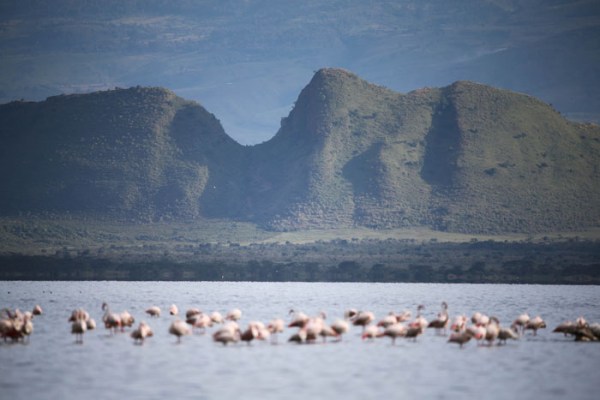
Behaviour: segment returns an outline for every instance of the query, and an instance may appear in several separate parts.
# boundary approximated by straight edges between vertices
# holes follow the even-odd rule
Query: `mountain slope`
[[[257,147],[255,176],[268,180],[256,185],[255,195],[265,207],[263,213],[272,215],[271,226],[280,229],[290,229],[358,224],[378,228],[425,225],[444,230],[472,232],[574,229],[582,225],[598,224],[600,214],[598,162],[600,158],[598,127],[570,123],[549,106],[531,97],[469,82],[458,82],[443,89],[424,89],[403,95],[368,83],[343,70],[327,69],[318,72],[299,97],[295,107],[273,140]]]
[[[545,231],[559,226],[565,229],[576,229],[582,225],[597,224],[600,216],[600,192],[598,162],[600,158],[600,139],[598,127],[586,126],[569,122],[549,106],[531,97],[467,82],[458,82],[443,90],[443,100],[438,107],[438,119],[442,120],[441,127],[434,121],[427,138],[431,153],[425,155],[424,176],[433,189],[430,209],[436,218],[434,226],[440,229],[464,231],[489,231],[491,222],[498,231]],[[446,149],[433,144],[442,142],[438,137],[450,137]],[[440,171],[444,171],[445,179],[437,180]]]
[[[213,207],[212,192],[204,189],[214,181],[224,182],[232,163],[227,162],[227,169],[223,165],[229,154],[238,154],[242,148],[225,134],[214,116],[195,103],[184,101],[168,90],[149,88],[132,88],[81,95],[57,96],[40,103],[13,102],[0,107],[0,139],[3,145],[0,151],[0,173],[3,184],[0,208],[4,213],[31,212],[64,212],[106,214],[145,220],[163,217],[196,217],[200,215],[200,197],[208,210]]]
[[[0,214],[15,216],[23,213],[80,214],[141,221],[162,219],[184,221],[215,218],[253,222],[269,229],[284,230],[362,226],[379,229],[409,227],[425,227],[463,233],[536,232],[575,230],[600,225],[600,128],[570,122],[548,105],[532,97],[463,80],[443,88],[427,88],[403,94],[366,82],[345,69],[320,69],[304,89],[273,139],[256,146],[241,146],[226,135],[217,119],[200,105],[177,97],[166,89],[136,87],[88,94],[52,97],[41,103],[14,102],[0,106],[0,171],[1,185]]]
[[[274,221],[274,227],[293,227],[299,224],[308,227],[358,223],[372,226],[378,210],[387,209],[391,206],[390,199],[399,196],[403,198],[419,198],[418,194],[408,192],[398,193],[395,187],[414,184],[414,180],[421,180],[412,167],[407,169],[405,176],[385,159],[390,150],[407,159],[420,157],[414,153],[417,140],[424,135],[423,127],[428,125],[431,112],[426,103],[404,104],[402,96],[379,86],[372,85],[343,70],[325,69],[318,72],[300,95],[295,107],[288,117],[282,121],[282,128],[272,140],[257,147],[258,160],[268,164],[258,170],[278,171],[274,182],[280,182],[291,192],[302,194],[294,204],[287,202],[276,202],[269,191],[264,192],[262,201],[273,208],[270,214],[281,215],[281,221]],[[279,154],[275,167],[269,154]],[[293,158],[285,155],[290,153],[281,149],[295,149]],[[281,185],[273,184],[269,188],[277,188]],[[418,218],[408,223],[418,223]]]

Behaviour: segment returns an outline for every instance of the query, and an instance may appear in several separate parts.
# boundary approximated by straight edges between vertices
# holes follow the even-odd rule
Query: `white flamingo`
[[[172,322],[169,328],[169,333],[177,337],[177,343],[181,343],[181,337],[184,336],[189,335],[191,334],[191,330],[187,325],[185,321],[179,320],[175,320],[177,321]]]
[[[130,336],[134,339],[134,343],[136,343],[143,344],[145,339],[148,337],[152,337],[153,336],[153,332],[149,325],[143,321],[141,321],[136,329],[131,332]]]
[[[241,310],[237,309],[233,309],[227,313],[225,320],[237,321],[241,319],[242,314]]]
[[[105,328],[110,330],[111,334],[117,331],[117,329],[121,327],[121,320],[119,315],[111,312],[109,307],[107,303],[102,303],[102,310],[105,312],[102,319],[105,325]]]
[[[75,336],[76,340],[75,338],[76,343],[83,343],[83,336],[84,334],[87,330],[87,322],[81,319],[77,319],[71,323],[71,333],[76,335]]]
[[[336,319],[332,325],[331,326],[332,329],[337,332],[338,336],[338,340],[342,341],[342,335],[343,335],[349,331],[349,325],[347,321],[340,319]]]
[[[272,343],[277,343],[278,339],[278,334],[283,332],[284,330],[285,323],[283,319],[277,318],[273,319],[267,326],[268,331],[269,330],[272,335]]]
[[[213,334],[213,341],[222,343],[225,346],[231,343],[237,343],[240,339],[240,330],[238,324],[234,322],[229,322],[225,324],[218,330]]]
[[[157,306],[152,306],[145,310],[145,312],[151,317],[160,317],[161,313],[161,309]]]
[[[375,317],[373,313],[369,311],[361,311],[351,320],[354,326],[361,326],[362,328],[363,333],[364,333],[366,328],[371,322],[375,320]]]
[[[378,337],[387,336],[391,338],[392,338],[392,345],[394,345],[397,337],[401,337],[406,336],[407,333],[409,328],[408,328],[404,325],[400,323],[395,323],[397,324],[390,325],[386,327],[383,331],[378,334]]]

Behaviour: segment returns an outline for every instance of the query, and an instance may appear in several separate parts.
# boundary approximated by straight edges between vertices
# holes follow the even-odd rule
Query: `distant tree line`
[[[302,250],[306,245],[269,245],[270,252],[256,252],[247,246],[202,246],[203,254],[196,253],[196,247],[191,254],[163,251],[160,255],[128,254],[93,255],[89,250],[75,253],[59,252],[53,255],[0,255],[0,280],[123,280],[156,281],[262,281],[397,282],[529,283],[546,284],[600,284],[600,244],[595,242],[577,242],[548,244],[481,242],[462,244],[434,243],[408,245],[384,241],[386,251],[366,253],[362,245],[349,246],[348,242],[335,241],[326,243],[312,244],[317,248],[310,251]],[[372,241],[369,246],[377,245]]]

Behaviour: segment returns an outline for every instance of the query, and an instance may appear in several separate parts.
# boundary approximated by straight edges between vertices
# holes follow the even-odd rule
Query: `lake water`
[[[600,386],[600,343],[579,343],[550,331],[562,321],[584,315],[591,323],[600,321],[600,286],[580,286],[428,284],[188,282],[0,282],[0,306],[30,311],[36,303],[43,307],[44,314],[34,319],[34,331],[28,344],[0,343],[0,398],[5,399],[142,399],[163,398],[192,399],[269,399],[342,398],[346,399],[401,398],[452,399],[478,396],[485,399],[597,399]],[[416,341],[400,340],[394,346],[387,337],[370,342],[361,340],[359,327],[354,327],[340,343],[301,345],[286,342],[295,329],[287,328],[277,345],[261,342],[223,346],[213,342],[210,334],[183,337],[181,345],[167,332],[172,318],[167,311],[170,304],[177,304],[181,313],[192,307],[224,313],[236,306],[243,311],[241,327],[251,320],[269,321],[277,316],[289,321],[288,311],[293,308],[314,316],[323,309],[331,322],[349,308],[372,310],[378,319],[390,311],[415,310],[418,304],[425,304],[424,316],[432,320],[438,312],[442,301],[448,301],[450,316],[463,313],[469,316],[477,310],[497,317],[506,326],[521,312],[542,316],[549,326],[534,336],[529,334],[504,346],[482,347],[471,341],[462,349],[429,330]],[[127,332],[110,336],[102,326],[85,334],[84,344],[76,344],[67,321],[73,308],[84,307],[98,323],[102,321],[101,305],[106,300],[114,311],[128,310],[139,321],[146,320],[156,333],[141,346],[135,345]],[[149,318],[143,311],[151,305],[158,305],[164,313],[157,319]]]

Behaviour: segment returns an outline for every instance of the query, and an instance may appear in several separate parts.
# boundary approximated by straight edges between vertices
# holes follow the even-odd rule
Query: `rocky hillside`
[[[239,196],[237,185],[228,186],[230,172],[240,168],[242,147],[226,135],[217,119],[196,103],[188,102],[163,89],[139,87],[86,94],[52,97],[41,103],[13,102],[0,107],[0,173],[2,184],[0,211],[6,215],[28,212],[74,213],[111,216],[136,220],[147,220],[161,218],[195,218],[201,215],[203,208],[214,210],[216,200],[221,207],[225,198]],[[220,195],[215,199],[218,185]]]
[[[387,228],[425,225],[441,230],[468,232],[521,232],[572,229],[598,224],[600,220],[600,131],[597,126],[575,124],[565,120],[551,107],[531,97],[469,82],[458,82],[441,89],[423,89],[403,95],[368,83],[347,71],[327,69],[319,71],[301,94],[293,111],[283,122],[279,133],[270,141],[255,149],[257,168],[252,169],[256,201],[266,206],[262,210],[275,228],[288,229],[356,224],[377,228]]]
[[[241,146],[226,135],[217,119],[198,104],[180,99],[167,90],[138,88],[50,98],[40,103],[15,102],[0,106],[1,178],[0,212],[8,216],[26,212],[77,213],[123,217],[135,220],[219,218],[254,222],[274,230],[363,226],[379,229],[420,226],[449,231],[479,233],[563,231],[600,225],[600,129],[594,125],[582,125],[568,121],[548,105],[529,96],[469,82],[457,82],[445,88],[424,89],[402,94],[371,84],[340,68],[319,70],[299,96],[290,115],[282,120],[280,131],[271,140],[256,146]]]

